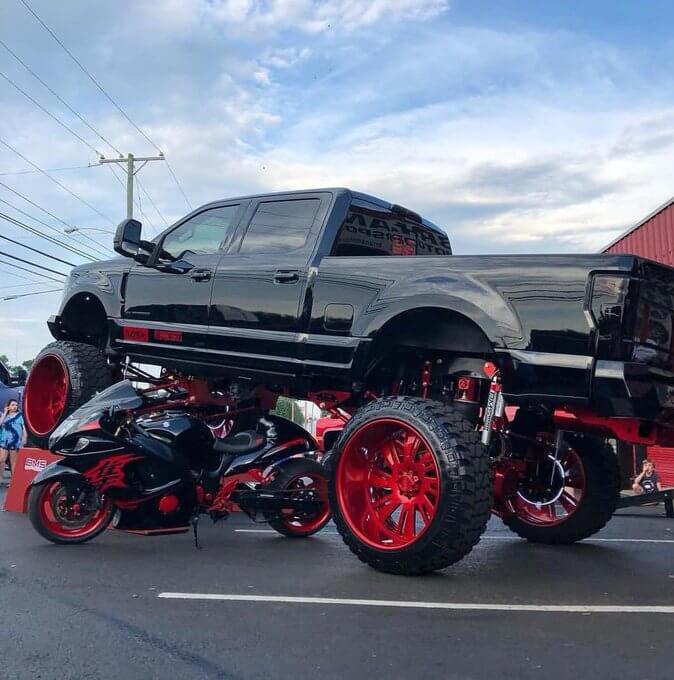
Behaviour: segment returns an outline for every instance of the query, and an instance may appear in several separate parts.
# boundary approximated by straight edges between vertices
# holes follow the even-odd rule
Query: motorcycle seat
[[[213,447],[215,452],[222,454],[239,455],[256,451],[264,447],[267,442],[266,436],[258,433],[253,430],[246,430],[232,435],[228,435],[225,439],[216,439]]]

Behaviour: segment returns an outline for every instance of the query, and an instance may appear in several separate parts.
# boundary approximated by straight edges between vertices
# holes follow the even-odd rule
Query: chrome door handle
[[[274,277],[274,283],[279,284],[293,284],[299,281],[299,270],[278,270]]]
[[[197,282],[207,281],[211,279],[212,274],[211,270],[205,269],[194,269],[189,272],[188,276],[193,280]]]

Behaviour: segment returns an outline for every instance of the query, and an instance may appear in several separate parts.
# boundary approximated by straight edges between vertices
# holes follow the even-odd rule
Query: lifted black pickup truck
[[[66,415],[121,373],[126,361],[160,365],[167,374],[206,378],[209,391],[228,392],[242,399],[282,394],[313,400],[349,420],[331,455],[333,507],[338,528],[354,552],[374,567],[399,573],[416,573],[446,566],[465,555],[478,540],[491,509],[519,534],[533,540],[562,543],[578,540],[596,532],[611,517],[618,495],[618,467],[607,437],[645,443],[670,441],[674,420],[674,269],[631,255],[453,255],[446,233],[410,210],[364,194],[338,188],[243,197],[204,205],[151,241],[142,241],[139,222],[128,220],[118,227],[114,249],[124,257],[72,269],[60,310],[48,323],[55,340],[36,360],[26,388],[26,417],[31,433],[44,441]]]

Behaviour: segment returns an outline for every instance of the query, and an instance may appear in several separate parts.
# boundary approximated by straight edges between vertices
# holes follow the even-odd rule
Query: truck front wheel
[[[471,423],[451,407],[437,402],[412,397],[385,397],[372,402],[357,412],[344,429],[333,450],[331,461],[330,499],[336,525],[344,541],[360,560],[381,571],[397,574],[414,575],[444,568],[462,559],[480,539],[490,515],[491,487],[487,453]]]
[[[24,403],[23,408],[27,428],[35,445],[45,448],[48,444],[49,437],[63,419],[90,399],[98,392],[112,384],[112,372],[102,352],[94,346],[78,342],[58,341],[46,346],[35,359],[26,384],[23,399]]]
[[[565,438],[567,445],[557,458],[552,455],[532,466],[520,483],[516,493],[507,501],[500,512],[506,525],[518,535],[532,542],[552,544],[568,544],[587,538],[596,533],[609,521],[616,507],[620,492],[620,473],[617,457],[611,446],[604,441],[595,437],[566,433]]]

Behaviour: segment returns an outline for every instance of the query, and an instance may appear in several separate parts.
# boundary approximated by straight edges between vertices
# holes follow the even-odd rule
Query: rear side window
[[[320,205],[320,199],[301,199],[299,200],[265,201],[260,203],[255,211],[245,235],[239,252],[251,254],[256,253],[274,253],[287,252],[300,249],[305,245],[312,226]]]
[[[334,242],[331,255],[345,257],[368,256],[410,256],[433,255],[451,255],[451,248],[446,235],[388,210],[364,207],[352,204]]]
[[[239,205],[234,205],[210,209],[196,215],[179,226],[166,236],[162,245],[163,249],[175,257],[180,257],[187,252],[198,254],[205,254],[214,253],[218,251],[237,212]]]

